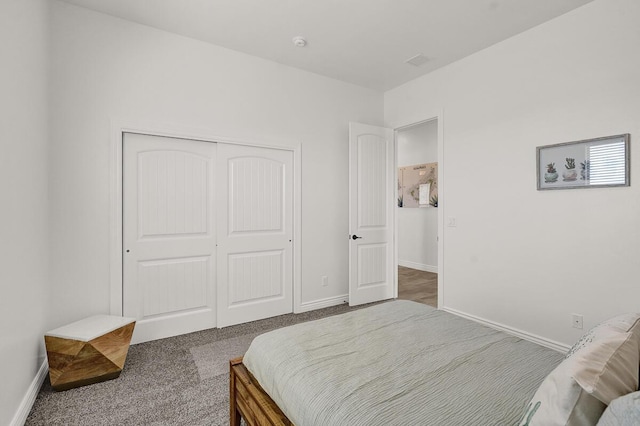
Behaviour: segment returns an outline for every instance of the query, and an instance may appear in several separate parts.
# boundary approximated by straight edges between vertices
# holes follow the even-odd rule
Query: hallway
[[[398,299],[410,300],[426,304],[437,308],[437,273],[427,272],[400,266],[398,268]]]

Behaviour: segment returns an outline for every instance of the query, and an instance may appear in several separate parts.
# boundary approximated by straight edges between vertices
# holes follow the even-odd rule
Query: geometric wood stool
[[[53,388],[57,391],[65,390],[98,382],[117,378],[124,366],[135,323],[135,318],[129,318],[105,315],[97,315],[73,323],[45,333],[45,344],[48,358],[50,382]]]

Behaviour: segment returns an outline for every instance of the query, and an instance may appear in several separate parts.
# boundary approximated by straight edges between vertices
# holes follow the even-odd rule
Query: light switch
[[[447,226],[450,227],[456,227],[457,225],[457,221],[456,217],[448,217],[448,222]]]

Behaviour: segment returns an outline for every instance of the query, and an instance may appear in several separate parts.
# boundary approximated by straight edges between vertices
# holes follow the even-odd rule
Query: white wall
[[[402,266],[433,272],[437,272],[437,209],[432,206],[420,208],[398,208],[398,262]],[[397,133],[397,161],[398,167],[402,167],[425,163],[438,162],[437,141],[437,119],[428,122],[402,130]]]
[[[640,182],[636,179],[640,170],[640,150],[633,147],[640,138],[640,53],[640,2],[633,0],[597,0],[574,11],[385,94],[385,122],[389,126],[438,107],[444,109],[444,192],[440,205],[445,217],[457,217],[457,228],[444,227],[444,306],[567,344],[574,342],[582,332],[571,328],[570,313],[583,313],[585,329],[619,312],[638,311],[640,264]],[[536,146],[631,132],[631,187],[556,191],[536,191]]]
[[[15,418],[19,422],[19,408],[44,358],[43,334],[46,330],[46,320],[49,307],[47,202],[47,147],[48,135],[47,97],[48,59],[48,2],[44,0],[7,0],[0,3],[0,50],[3,54],[0,70],[0,139],[3,143],[0,157],[0,192],[2,199],[0,211],[0,264],[2,293],[0,297],[0,364],[2,368],[2,381],[0,395],[0,424],[7,425]]]
[[[348,121],[357,121],[380,125],[383,118],[383,94],[187,38],[96,13],[64,3],[53,2],[52,98],[56,101],[52,113],[52,221],[53,225],[52,278],[56,291],[52,301],[57,308],[53,322],[57,325],[91,314],[109,312],[109,150],[111,120],[168,124],[232,138],[273,142],[299,142],[302,147],[302,301],[310,301],[347,294],[348,224]],[[321,275],[329,275],[329,286],[321,287]]]

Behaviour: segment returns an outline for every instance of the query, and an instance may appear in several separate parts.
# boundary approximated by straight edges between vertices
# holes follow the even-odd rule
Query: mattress
[[[398,300],[343,314],[276,330],[256,337],[244,357],[243,363],[292,422],[298,426],[359,425],[512,425],[517,423],[531,397],[547,374],[564,359],[562,354],[510,335],[419,303]]]

